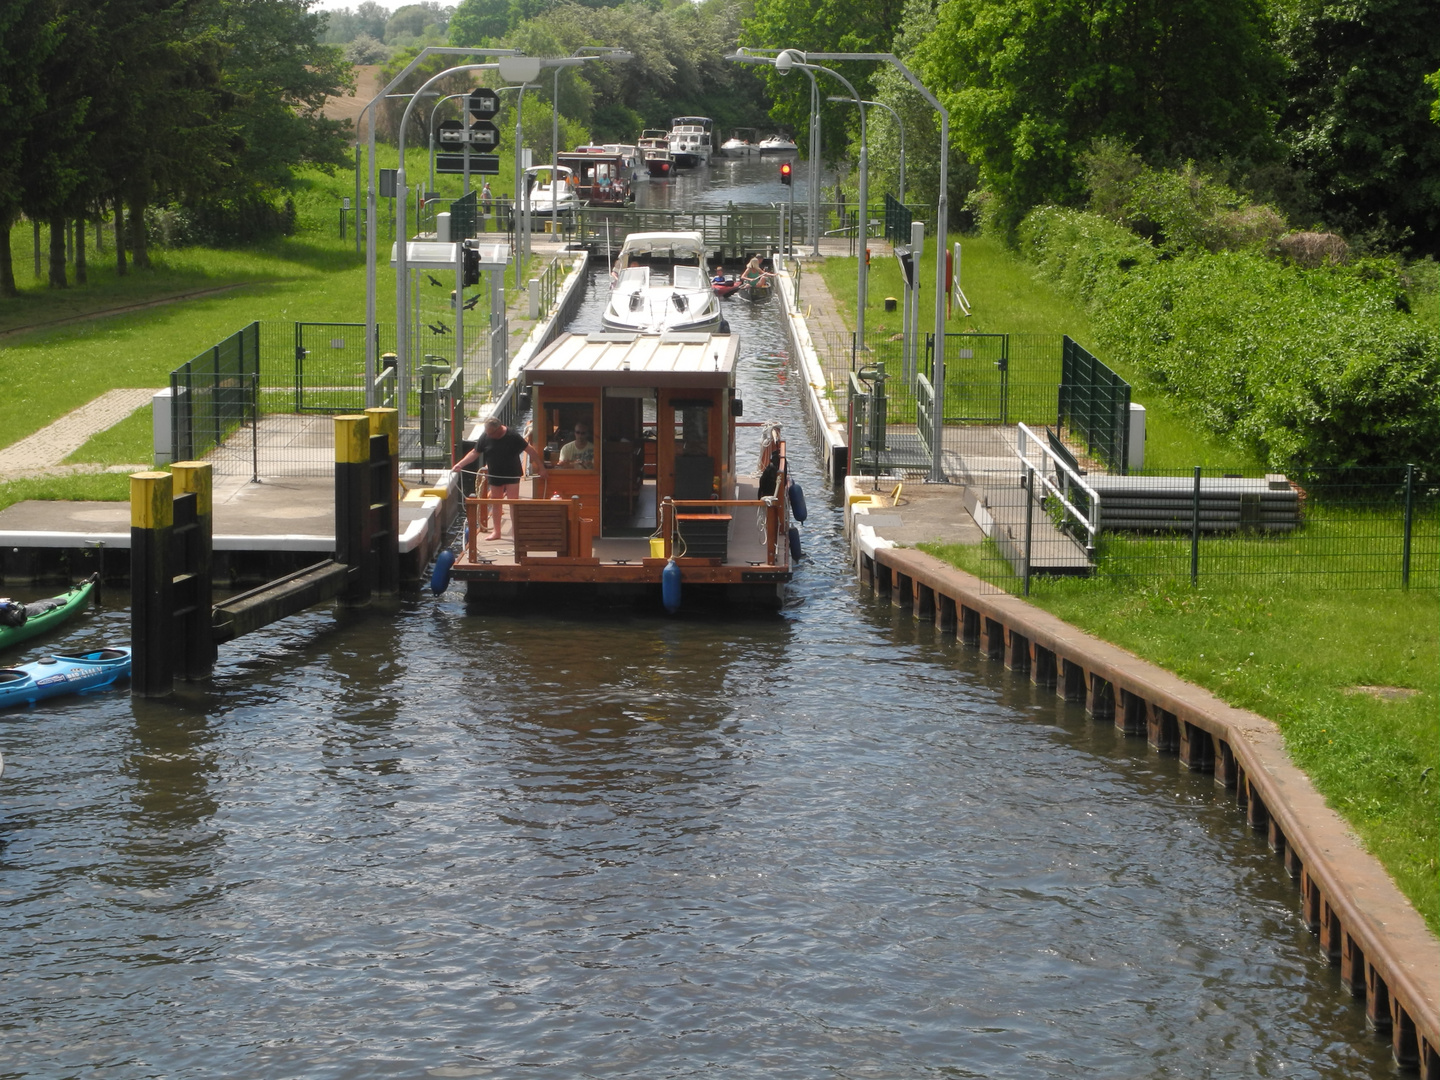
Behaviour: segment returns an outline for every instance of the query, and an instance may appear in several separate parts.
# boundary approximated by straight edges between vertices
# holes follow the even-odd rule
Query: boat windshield
[[[699,266],[677,265],[673,267],[673,277],[675,288],[697,289],[704,288],[706,284],[706,279]]]

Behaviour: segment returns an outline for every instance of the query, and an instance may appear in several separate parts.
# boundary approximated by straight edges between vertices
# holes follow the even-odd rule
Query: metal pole
[[[521,268],[524,256],[522,237],[521,202],[522,174],[521,163],[523,98],[527,84],[521,84],[518,94],[513,148],[514,160],[514,193],[512,201],[512,215],[514,223],[515,269],[515,287],[518,293],[521,283]]]
[[[1201,486],[1201,467],[1197,465],[1194,469],[1194,478],[1192,508],[1191,552],[1191,569],[1190,574],[1192,587],[1198,584]]]
[[[1026,506],[1023,585],[1023,590],[1026,597],[1030,595],[1032,552],[1034,488],[1033,488],[1035,472],[1033,466],[1027,464],[1027,473],[1025,485]]]
[[[1402,561],[1402,586],[1408,589],[1410,581],[1413,517],[1414,464],[1410,462],[1406,468],[1404,523]]]

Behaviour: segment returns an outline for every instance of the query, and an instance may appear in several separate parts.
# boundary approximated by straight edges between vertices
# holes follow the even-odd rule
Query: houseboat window
[[[710,403],[705,401],[687,401],[673,403],[675,435],[678,444],[677,453],[684,455],[707,455],[709,451],[709,431]]]
[[[595,444],[594,405],[590,403],[561,403],[548,403],[544,409],[545,455],[547,464],[565,468],[590,469],[595,468]]]

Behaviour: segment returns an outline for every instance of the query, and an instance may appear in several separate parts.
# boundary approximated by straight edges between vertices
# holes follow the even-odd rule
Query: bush
[[[174,204],[146,209],[147,234],[154,246],[174,248],[193,246],[230,247],[295,234],[297,214],[293,199],[288,198],[279,207],[260,196],[207,201],[191,206]]]
[[[1101,348],[1139,371],[1148,383],[1176,399],[1207,428],[1253,447],[1270,467],[1304,477],[1352,466],[1386,465],[1408,461],[1434,468],[1440,462],[1440,334],[1411,315],[1404,281],[1394,263],[1372,260],[1345,267],[1305,269],[1266,257],[1258,251],[1185,254],[1168,258],[1130,231],[1095,214],[1044,208],[1033,212],[1021,225],[1022,250],[1044,275],[1073,291],[1092,312]]]

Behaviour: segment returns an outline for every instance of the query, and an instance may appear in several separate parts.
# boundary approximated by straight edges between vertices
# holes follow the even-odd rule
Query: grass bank
[[[951,237],[962,243],[962,286],[971,304],[971,316],[963,316],[954,308],[947,326],[950,333],[1066,334],[1089,348],[1096,339],[1090,314],[997,240],[986,237]],[[1262,462],[1250,451],[1200,431],[1165,399],[1158,394],[1139,400],[1147,409],[1146,470],[1166,473],[1191,469],[1198,464],[1210,471],[1263,472]],[[883,311],[885,296],[903,297],[903,282],[896,260],[875,258],[870,268],[866,309],[867,338],[900,332],[900,315]],[[855,326],[858,259],[833,257],[825,259],[820,272],[849,326]],[[927,329],[933,326],[933,291],[930,259],[922,257],[922,322]],[[1108,356],[1099,357],[1134,384],[1137,374]],[[1012,368],[1013,380],[1022,376]]]

